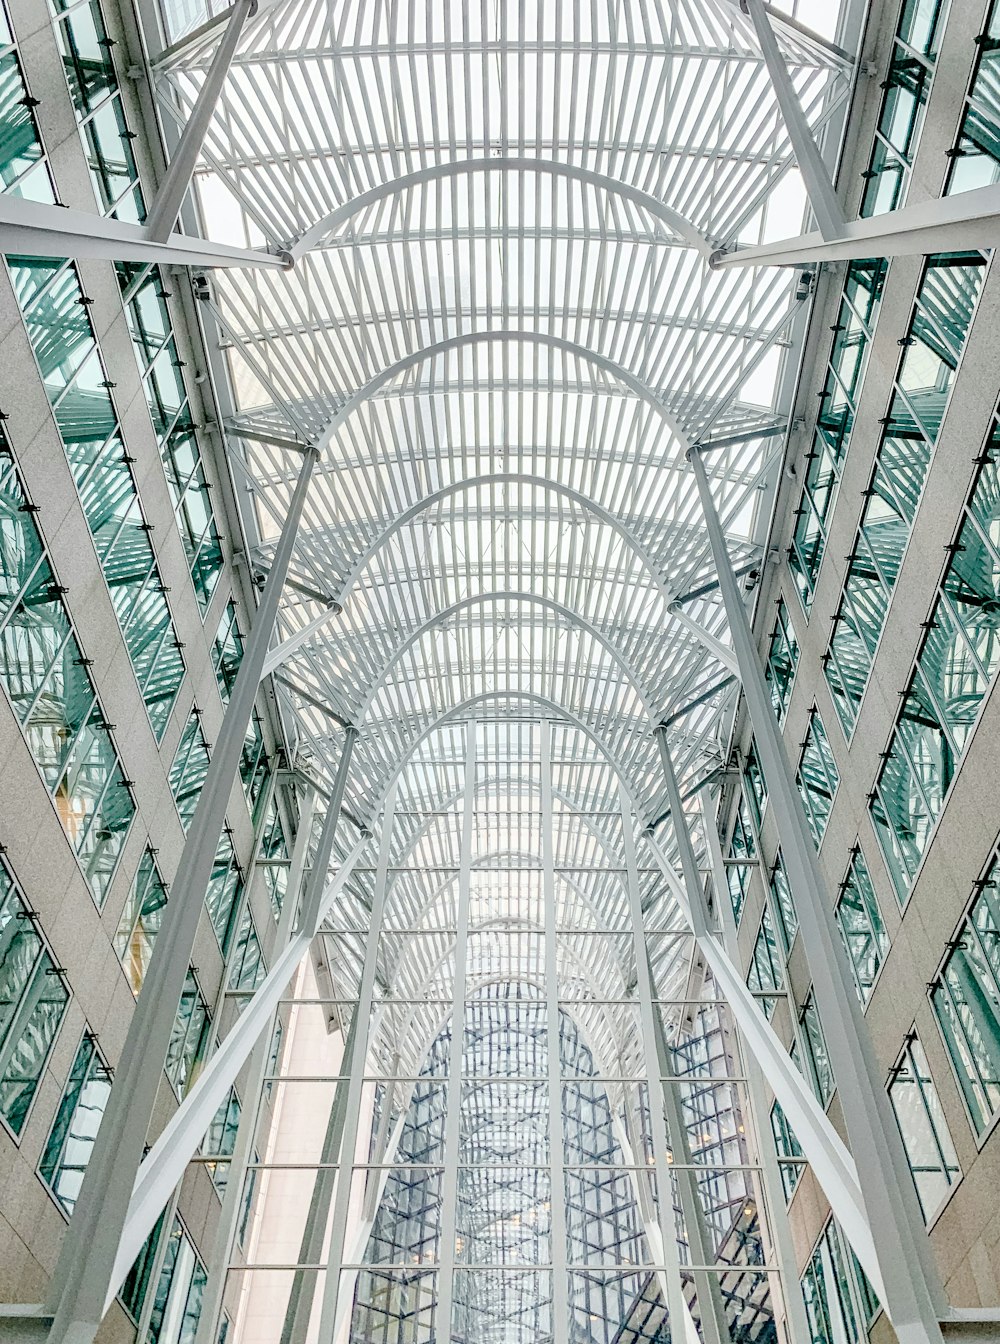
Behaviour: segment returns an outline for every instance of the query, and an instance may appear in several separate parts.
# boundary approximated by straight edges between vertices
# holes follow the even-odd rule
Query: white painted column
[[[680,1089],[672,1064],[671,1049],[664,1031],[661,1012],[657,1006],[653,1014],[654,1040],[663,1101],[674,1159],[682,1213],[688,1237],[689,1255],[692,1263],[708,1266],[716,1262],[716,1249],[705,1218],[684,1117]],[[706,1270],[693,1272],[705,1344],[722,1344],[730,1338],[718,1273]]]
[[[819,230],[824,240],[834,240],[842,235],[846,220],[828,169],[816,144],[774,35],[763,0],[741,0],[741,5],[750,16],[779,107]]]
[[[272,1041],[278,1017],[276,1008],[271,1014],[268,1026],[259,1038],[251,1053],[237,1135],[229,1166],[226,1187],[214,1240],[206,1261],[208,1276],[202,1297],[201,1310],[194,1344],[215,1344],[218,1334],[229,1267],[231,1263],[242,1206],[247,1169],[255,1144]],[[291,855],[285,900],[281,910],[275,940],[275,948],[285,947],[292,934],[311,836],[315,793],[311,789],[303,802]]]
[[[360,838],[332,883],[323,890],[320,909],[307,922],[303,913],[298,931],[288,942],[230,1030],[140,1165],[116,1254],[108,1303],[131,1265],[168,1196],[181,1179],[188,1161],[194,1155],[206,1130],[268,1022],[299,963],[307,951],[320,922],[366,845],[366,837]],[[323,889],[355,739],[354,730],[349,730],[306,894],[314,887]]]
[[[113,1269],[154,1111],[172,1028],[195,940],[229,800],[237,775],[243,746],[317,454],[311,450],[305,454],[291,502],[206,777],[167,902],[150,963],[115,1074],[107,1106],[50,1287],[47,1304],[54,1317],[50,1335],[53,1344],[90,1344],[116,1286]]]
[[[565,1148],[563,1120],[558,959],[558,946],[553,823],[551,721],[544,718],[540,724],[540,765],[542,892],[544,928],[544,959],[547,1035],[547,1077],[550,1196],[550,1240],[552,1272],[552,1336],[554,1344],[569,1344],[569,1322],[570,1308],[565,1181]]]
[[[638,865],[630,805],[623,791],[620,795],[627,888],[636,971],[636,988],[643,1055],[646,1073],[657,1188],[660,1235],[667,1287],[666,1297],[672,1337],[680,1339],[680,1332],[675,1329],[674,1322],[684,1321],[684,1336],[689,1344],[698,1344],[699,1336],[684,1297],[677,1239],[672,1175],[681,1176],[681,1172],[673,1173],[666,1154],[673,1152],[664,1112],[667,1089],[674,1085],[664,1080],[657,1044],[656,1018],[661,1010],[653,1001],[655,997],[647,947],[638,876]],[[705,1340],[719,1344],[720,1335],[710,1301],[701,1305],[701,1314],[707,1322]]]
[[[752,1050],[748,1049],[743,1033],[734,1013],[734,1020],[750,1106],[746,1120],[750,1128],[755,1154],[761,1169],[760,1173],[766,1222],[780,1274],[785,1320],[786,1344],[810,1344],[811,1336],[800,1286],[797,1263],[787,1211],[787,1203],[770,1119],[765,1076]],[[736,930],[721,847],[715,823],[702,794],[702,813],[717,908],[720,912],[724,945],[732,958],[737,954]],[[791,993],[786,973],[785,982],[786,993]]]
[[[770,804],[778,831],[786,873],[799,921],[799,930],[825,1035],[883,1285],[883,1303],[900,1339],[918,1344],[940,1344],[939,1316],[947,1306],[923,1223],[899,1131],[892,1113],[819,865],[817,854],[774,713],[746,610],[738,588],[701,455],[694,450],[689,455],[702,504],[706,526]],[[684,828],[682,813],[675,812],[678,837]]]
[[[471,875],[474,835],[478,724],[473,721],[466,725],[466,750],[456,929],[452,1030],[450,1049],[444,1139],[444,1170],[442,1181],[441,1237],[434,1333],[436,1340],[447,1341],[451,1339],[454,1292],[458,1197],[458,1166],[461,1143],[461,1116],[463,1060],[471,898]]]
[[[162,243],[168,239],[175,226],[220,95],[228,74],[246,20],[257,11],[257,0],[236,0],[229,12],[225,31],[185,127],[171,157],[148,214],[145,227],[150,240]]]
[[[371,914],[355,1013],[358,1023],[350,1065],[346,1105],[329,1240],[326,1275],[320,1315],[319,1344],[333,1344],[340,1312],[346,1304],[340,1303],[340,1285],[350,1210],[355,1160],[361,1115],[380,937],[387,896],[390,859],[392,854],[393,828],[398,782],[394,780],[386,796]],[[346,1059],[340,1067],[343,1074],[347,1069]]]

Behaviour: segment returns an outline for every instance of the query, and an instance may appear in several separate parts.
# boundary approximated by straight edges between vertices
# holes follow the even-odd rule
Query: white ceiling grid
[[[497,857],[538,853],[537,819],[522,834],[520,813],[537,809],[537,778],[520,773],[518,739],[540,715],[560,719],[561,778],[557,843],[567,866],[598,867],[590,814],[614,812],[617,787],[594,742],[615,760],[646,824],[666,812],[652,725],[666,718],[679,771],[689,789],[718,766],[720,722],[733,680],[691,632],[692,621],[724,644],[728,638],[684,441],[720,443],[705,459],[738,570],[760,560],[762,487],[783,445],[779,387],[790,358],[797,275],[780,270],[708,269],[712,249],[799,232],[804,202],[787,137],[750,21],[731,0],[281,0],[248,22],[208,136],[200,182],[207,229],[293,253],[295,269],[219,272],[212,289],[226,335],[245,472],[251,482],[263,566],[286,510],[299,461],[267,437],[323,442],[279,622],[280,641],[303,635],[279,674],[302,760],[322,776],[336,768],[346,721],[361,729],[345,803],[352,817],[371,824],[392,774],[404,764],[395,857],[415,848],[393,881],[390,920],[431,931],[385,941],[385,984],[446,990],[455,887],[431,872],[458,863],[464,722],[477,717],[490,750],[477,809],[476,909],[486,926],[515,897],[526,927],[540,928],[540,877]],[[581,937],[577,967],[562,966],[563,980],[630,981],[621,872],[582,874],[566,912],[622,930],[624,941]],[[774,28],[808,120],[818,135],[846,98],[851,71],[836,49],[776,14]],[[160,74],[164,96],[190,109],[219,38],[219,27],[179,46]],[[336,917],[342,930],[364,929],[372,875],[360,872]],[[648,876],[648,900],[666,930],[677,916],[663,883]],[[349,939],[330,961],[356,976]],[[493,966],[484,942],[482,974],[516,973],[517,966]],[[621,870],[621,831],[609,823],[610,848]],[[522,972],[534,956],[525,933]],[[240,206],[223,207],[220,183]]]

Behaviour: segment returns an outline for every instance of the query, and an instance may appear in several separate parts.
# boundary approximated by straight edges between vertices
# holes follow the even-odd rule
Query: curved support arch
[[[454,873],[437,886],[417,912],[415,923],[419,923],[436,902],[459,879]],[[587,892],[575,881],[564,874],[556,874],[556,880],[562,882],[573,891],[588,908],[595,918],[599,918],[599,914]],[[448,948],[428,969],[427,974],[414,993],[414,998],[420,998],[436,972],[444,963],[454,949],[453,941]],[[475,927],[475,932],[483,932],[502,923],[518,923],[536,930],[541,931],[538,925],[529,920],[494,920]],[[579,956],[570,949],[570,954],[580,967],[584,978],[591,986],[596,997],[600,998],[599,987]],[[612,952],[612,959],[618,971],[623,990],[628,987],[623,965],[616,952]],[[614,851],[602,840],[598,830],[584,821],[584,825],[591,830],[610,858],[615,859]],[[401,1039],[405,1039],[415,1016],[415,1009],[407,1015]],[[509,854],[520,857],[513,851],[497,851],[483,857],[494,858]],[[685,930],[678,930],[678,937],[687,936]],[[627,937],[629,930],[624,928],[622,935]]]
[[[391,671],[423,636],[444,623],[452,616],[465,609],[476,605],[509,602],[521,602],[542,607],[564,617],[570,625],[589,635],[602,646],[616,664],[641,700],[644,710],[653,722],[657,722],[657,716],[634,670],[616,649],[612,642],[590,622],[563,604],[551,599],[528,593],[512,591],[500,591],[462,599],[432,616],[408,636],[396,649],[375,680],[357,715],[358,726],[364,725],[376,695],[382,687]]]
[[[315,446],[320,455],[324,452],[340,428],[355,411],[386,385],[406,372],[441,355],[471,346],[498,342],[508,344],[521,342],[538,345],[563,352],[590,364],[623,384],[658,415],[687,452],[691,445],[669,410],[646,383],[624,366],[580,343],[554,334],[521,329],[502,329],[466,332],[431,344],[404,356],[378,373],[346,400],[335,413]]]
[[[338,602],[345,605],[354,587],[371,561],[400,531],[421,514],[454,495],[493,485],[523,485],[548,491],[570,500],[614,531],[650,574],[668,605],[673,600],[666,583],[645,550],[623,523],[605,507],[584,493],[552,479],[529,473],[509,472],[485,473],[455,481],[432,492],[410,506],[397,516],[361,554],[342,586]]]
[[[457,160],[431,165],[381,184],[352,198],[324,217],[298,237],[287,250],[294,261],[315,247],[326,237],[360,211],[384,199],[429,182],[465,174],[493,172],[529,172],[577,181],[605,190],[628,200],[646,211],[693,248],[707,261],[716,249],[718,243],[700,233],[691,222],[649,193],[620,180],[574,164],[528,157],[504,156],[494,158]]]
[[[618,759],[610,746],[575,712],[548,697],[535,692],[484,691],[479,693],[443,710],[418,732],[401,757],[392,765],[372,806],[367,824],[369,830],[377,829],[375,821],[392,786],[408,766],[414,753],[434,732],[474,710],[477,706],[491,702],[515,699],[522,702],[529,702],[549,712],[553,718],[561,720],[582,732],[594,745],[623,784],[630,804],[638,817],[644,814],[632,790],[625,767]],[[680,880],[674,872],[675,889],[680,890]],[[651,720],[650,729],[651,736],[656,726]]]
[[[658,416],[687,454],[692,445],[669,410],[646,383],[620,364],[577,342],[551,334],[522,330],[505,329],[479,332],[469,332],[437,342],[410,353],[378,373],[344,402],[328,423],[315,448],[322,455],[350,416],[387,384],[407,371],[444,354],[468,347],[495,342],[510,343],[523,342],[561,351],[592,365],[623,384]],[[735,656],[676,607],[671,612],[730,671],[736,671]],[[296,635],[296,647],[337,613],[340,605],[334,604]],[[286,643],[273,650],[265,662],[263,676],[269,675],[293,649]]]
[[[703,644],[716,660],[733,672],[738,671],[734,652],[691,619],[675,601],[675,596],[650,556],[625,525],[611,512],[591,497],[563,483],[528,473],[499,472],[469,477],[440,488],[411,505],[395,518],[361,554],[345,580],[335,604],[271,651],[266,661],[263,675],[267,676],[315,633],[338,615],[349,599],[351,592],[374,557],[405,527],[423,512],[456,494],[486,486],[500,484],[524,485],[549,491],[573,502],[613,530],[649,574],[668,608],[669,614]]]

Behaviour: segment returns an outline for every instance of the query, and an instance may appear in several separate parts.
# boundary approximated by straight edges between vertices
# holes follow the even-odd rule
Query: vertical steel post
[[[454,997],[444,1136],[444,1170],[442,1182],[438,1294],[435,1312],[434,1337],[442,1341],[451,1340],[458,1213],[459,1160],[461,1145],[461,1127],[463,1055],[471,901],[471,874],[474,841],[478,724],[473,720],[467,726],[464,786],[455,948]]]
[[[320,1166],[317,1171],[299,1250],[299,1263],[305,1265],[320,1264],[329,1217],[330,1205],[335,1190],[347,1116],[350,1079],[354,1071],[360,1013],[354,1012],[346,1035],[340,1065],[340,1076],[337,1081],[320,1155]],[[315,1295],[316,1277],[310,1270],[295,1271],[281,1334],[281,1344],[302,1344],[306,1338]]]
[[[799,1283],[797,1263],[787,1211],[787,1206],[773,1132],[767,1119],[766,1083],[764,1074],[753,1052],[749,1049],[737,1016],[734,1011],[738,1047],[747,1081],[747,1094],[750,1102],[748,1118],[761,1171],[761,1182],[768,1225],[780,1274],[785,1320],[786,1344],[809,1344],[811,1335]],[[728,890],[722,852],[716,827],[702,794],[702,814],[717,906],[720,910],[724,945],[732,958],[737,953],[737,931]]]
[[[164,243],[170,236],[176,223],[221,92],[226,80],[246,20],[256,12],[258,0],[235,0],[228,18],[227,26],[174,153],[170,158],[165,176],[160,184],[146,220],[146,230],[150,240]]]
[[[846,221],[828,170],[814,139],[780,51],[762,0],[741,0],[741,6],[750,16],[779,107],[819,230],[824,240],[832,240],[843,236]]]
[[[380,937],[387,898],[398,780],[394,780],[387,794],[384,807],[375,885],[356,1010],[357,1027],[352,1047],[345,1113],[339,1145],[339,1162],[335,1189],[318,1338],[325,1344],[333,1344],[341,1305],[341,1279],[350,1209],[355,1159],[363,1097],[365,1066],[367,1060]],[[342,1062],[340,1072],[344,1075],[346,1065]]]
[[[716,1249],[708,1227],[698,1187],[682,1105],[680,1086],[673,1068],[670,1046],[666,1038],[661,1013],[658,1009],[653,1014],[654,1044],[663,1101],[674,1160],[683,1221],[687,1232],[690,1258],[693,1263],[707,1266],[717,1262]],[[706,1270],[693,1272],[705,1344],[722,1344],[730,1338],[718,1273]],[[648,963],[649,955],[647,946],[644,952]]]
[[[901,1139],[879,1073],[879,1068],[819,866],[818,858],[771,703],[746,610],[738,588],[702,458],[696,449],[688,454],[693,469],[762,770],[779,835],[786,872],[799,920],[799,928],[831,1061],[883,1283],[884,1305],[899,1338],[921,1344],[941,1344],[940,1316],[946,1304],[922,1220]],[[684,821],[677,816],[678,832]]]
[[[101,1124],[49,1291],[48,1306],[55,1316],[49,1337],[53,1344],[91,1344],[106,1307],[118,1247],[153,1114],[170,1036],[192,951],[211,873],[289,563],[292,555],[316,455],[311,449],[306,453],[242,661],[180,861]]]
[[[637,856],[630,807],[624,791],[620,790],[620,800],[627,889],[636,973],[636,988],[644,1065],[646,1071],[654,1164],[658,1197],[658,1215],[662,1254],[667,1288],[666,1299],[672,1338],[679,1341],[683,1337],[691,1344],[698,1344],[699,1336],[683,1293],[675,1219],[674,1189],[668,1152],[672,1152],[665,1118],[664,1105],[667,1090],[672,1084],[665,1082],[657,1048],[656,1018],[661,1010],[654,1002],[654,988],[648,953],[639,885]],[[703,1318],[712,1317],[711,1305],[702,1308]],[[683,1321],[683,1332],[675,1325]],[[712,1336],[718,1338],[717,1329]]]
[[[210,1057],[179,1108],[173,1114],[139,1168],[117,1254],[112,1287],[121,1282],[170,1192],[178,1183],[210,1123],[267,1024],[329,906],[346,881],[368,840],[363,834],[346,857],[333,882],[324,888],[321,904],[307,925],[300,925],[275,959],[271,968],[214,1054]],[[338,816],[354,738],[349,729],[328,813]],[[323,885],[331,852],[322,839],[314,863],[315,878]]]
[[[540,725],[540,768],[542,888],[546,1017],[548,1121],[550,1189],[550,1238],[552,1273],[552,1337],[555,1344],[569,1344],[569,1324],[570,1310],[563,1118],[558,959],[557,907],[555,885],[551,740],[551,720],[543,719]]]
[[[242,1108],[218,1224],[210,1253],[206,1258],[207,1276],[194,1344],[216,1344],[228,1272],[242,1208],[244,1184],[257,1133],[271,1045],[278,1017],[276,1008],[271,1015],[269,1027],[259,1038],[251,1053]],[[311,789],[303,803],[290,859],[288,883],[275,938],[275,947],[283,947],[292,935],[311,836],[315,792]]]

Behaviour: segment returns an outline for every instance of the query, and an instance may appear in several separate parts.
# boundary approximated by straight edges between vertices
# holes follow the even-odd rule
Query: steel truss
[[[716,776],[736,685],[745,687],[785,844],[797,845],[804,825],[761,681],[736,578],[758,567],[804,323],[794,276],[768,264],[813,259],[815,239],[775,252],[772,203],[815,212],[824,249],[854,245],[828,178],[853,67],[845,51],[760,3],[580,4],[415,7],[241,0],[225,15],[152,56],[164,114],[183,128],[146,229],[32,214],[14,201],[0,228],[33,230],[38,247],[213,266],[208,336],[233,470],[267,585],[168,911],[100,1136],[46,1308],[17,1321],[59,1343],[86,1344],[235,1078],[250,1077],[197,1343],[214,1342],[223,1310],[253,1311],[254,1277],[280,1267],[256,1256],[269,1202],[260,1195],[245,1259],[233,1252],[240,1177],[297,1165],[253,1160],[261,1089],[297,1086],[287,1068],[267,1078],[262,1041],[288,991],[301,1014],[335,1008],[345,1051],[325,1086],[320,1146],[289,1253],[282,1344],[304,1344],[312,1320],[325,1344],[371,1303],[372,1252],[424,1092],[448,1087],[434,1162],[443,1173],[427,1229],[438,1333],[511,1303],[564,1344],[580,1275],[646,1274],[627,1305],[681,1320],[688,1343],[719,1344],[732,1334],[732,1303],[778,1318],[790,1344],[806,1338],[771,1134],[760,1112],[773,1092],[901,1338],[936,1344],[943,1304],[901,1172],[898,1136],[872,1098],[872,1063],[818,873],[802,851],[793,883],[841,1085],[866,1113],[842,1142],[775,1035],[733,961],[733,930],[711,921],[701,865],[714,866],[717,909],[724,866],[700,797]],[[163,1133],[143,1157],[165,1040],[203,895],[204,856],[213,851],[253,693],[270,675],[325,824],[312,852],[303,818],[291,867],[305,885],[290,890],[272,966]],[[480,1260],[463,1259],[468,1213],[464,1093],[483,1084],[465,1038],[494,1012],[528,1069],[537,1045],[549,1094],[516,1132],[545,1148],[536,1177],[549,1190],[549,1229],[508,1260],[500,1233],[476,1231]],[[555,1081],[570,1068],[572,1088],[589,1090],[625,1199],[619,1260],[580,1267],[578,1206],[558,1195],[593,1165],[566,1156],[581,1131]],[[721,1230],[727,1203],[698,1180],[693,1119],[701,1081],[684,1063],[711,1040],[723,1061],[709,1091],[748,1131],[717,1163],[738,1219]],[[213,198],[200,163],[228,189],[258,250],[227,248],[171,232],[190,182],[211,235]],[[510,1117],[497,1105],[476,1117],[494,1145]],[[885,236],[918,226],[884,219]],[[797,160],[808,192],[789,180]]]

